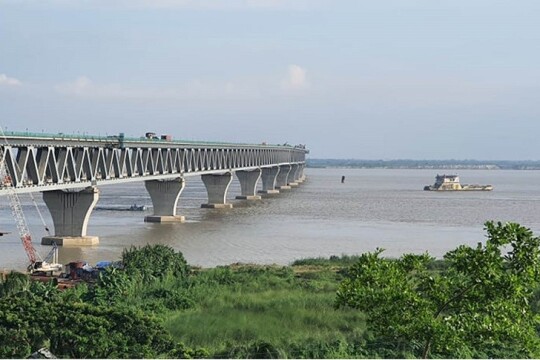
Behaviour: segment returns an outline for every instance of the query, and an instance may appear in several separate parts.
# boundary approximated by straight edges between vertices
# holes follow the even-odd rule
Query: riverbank
[[[287,266],[242,264],[203,268],[189,266],[181,253],[163,245],[147,245],[141,248],[125,249],[122,255],[122,268],[110,267],[100,272],[95,282],[82,283],[73,288],[60,290],[53,281],[47,283],[29,280],[27,275],[11,272],[0,283],[0,358],[25,358],[38,349],[47,348],[58,358],[406,358],[419,356],[427,324],[439,324],[432,331],[438,337],[433,346],[434,356],[473,357],[535,357],[540,351],[540,341],[532,319],[539,313],[540,295],[537,278],[531,278],[524,283],[512,269],[527,265],[527,257],[512,257],[497,253],[496,246],[483,249],[460,248],[460,260],[435,260],[427,255],[408,255],[399,259],[377,258],[380,252],[362,255],[298,260]],[[482,318],[489,330],[476,329],[477,320],[458,324],[465,329],[464,336],[453,338],[455,331],[439,333],[449,324],[434,315],[441,299],[445,303],[470,290],[469,280],[475,287],[471,304],[481,301],[473,315]],[[462,298],[451,308],[443,307],[449,318],[467,320],[468,312],[457,309],[462,302],[467,306],[467,300]],[[540,241],[525,229],[517,228],[520,238],[529,241],[528,249],[537,249]],[[493,290],[494,279],[514,288],[507,292],[500,292],[504,287],[497,283]],[[448,349],[442,339],[449,334],[454,342]],[[480,258],[478,268],[471,265],[470,255]],[[492,317],[502,324],[490,331]],[[497,275],[485,283],[482,276],[493,273]],[[485,341],[477,342],[478,333],[484,334]],[[388,321],[382,332],[376,325]],[[494,234],[502,234],[511,227],[497,230]],[[515,329],[506,327],[506,322],[515,323]],[[531,263],[540,269],[536,256]],[[522,343],[524,334],[528,336],[526,347]],[[492,341],[497,341],[499,348],[492,348]],[[522,298],[527,298],[527,306],[522,305]],[[504,309],[515,311],[507,316]],[[522,292],[515,295],[514,287]]]

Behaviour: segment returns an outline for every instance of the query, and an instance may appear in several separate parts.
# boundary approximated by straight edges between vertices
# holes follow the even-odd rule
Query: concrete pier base
[[[306,178],[306,177],[304,173],[305,164],[300,164],[298,169],[297,172],[297,182],[304,182]]]
[[[288,177],[291,169],[291,165],[282,165],[278,168],[280,168],[279,172],[277,175],[275,185],[276,189],[282,190],[289,189],[291,188],[288,185]]]
[[[99,238],[95,236],[87,236],[87,225],[92,211],[99,198],[99,190],[95,187],[89,187],[78,191],[56,190],[43,192],[43,199],[51,215],[54,226],[54,236],[47,236],[42,239],[42,244],[46,245],[50,245],[55,242],[59,245],[94,245],[99,243]]]
[[[262,174],[262,170],[260,169],[250,171],[237,171],[236,175],[240,183],[241,191],[241,195],[236,197],[236,199],[245,200],[258,200],[262,198],[256,195],[256,190],[257,184]]]
[[[66,237],[51,236],[47,236],[42,238],[41,245],[53,245],[55,242],[57,246],[90,246],[99,244],[99,237],[95,236],[88,236],[72,237],[64,236]]]
[[[216,209],[229,209],[233,208],[233,205],[229,203],[221,204],[212,204],[209,203],[205,204],[201,204],[201,208]]]
[[[288,178],[289,185],[296,184],[296,181],[299,177],[300,164],[291,164],[291,169],[289,173]]]
[[[216,209],[233,208],[232,204],[226,203],[227,192],[230,185],[232,181],[232,173],[228,172],[220,175],[212,174],[206,174],[201,176],[203,182],[206,188],[208,196],[208,203],[200,205],[203,208],[211,208]]]
[[[245,195],[240,195],[235,197],[237,198],[235,199],[242,200],[246,200],[251,201],[258,200],[262,199],[262,197],[257,195],[249,195],[243,196]]]
[[[184,222],[185,220],[184,216],[176,215],[176,209],[180,195],[185,186],[185,182],[183,178],[178,178],[173,180],[155,180],[145,181],[145,186],[151,198],[153,205],[153,215],[147,216],[144,219],[145,222],[161,223],[172,222]]]
[[[276,189],[271,189],[273,190],[261,190],[257,192],[260,194],[264,194],[268,195],[279,194],[280,192],[280,191]]]
[[[262,190],[258,193],[265,194],[276,194],[280,192],[278,190],[277,193],[275,187],[276,185],[276,179],[280,169],[277,165],[276,167],[267,168],[263,168],[261,177],[262,179]]]
[[[146,216],[144,219],[145,222],[159,223],[163,223],[180,222],[180,223],[185,222],[185,217],[183,216],[178,215],[172,216],[162,216],[153,215],[149,216]]]

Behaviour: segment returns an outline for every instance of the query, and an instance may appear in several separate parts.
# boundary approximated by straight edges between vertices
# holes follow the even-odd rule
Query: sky
[[[176,139],[249,143],[306,144],[311,158],[540,160],[540,1],[458,0],[39,0],[0,0],[0,125],[8,131],[110,135],[122,133],[136,138],[149,131],[171,135]]]

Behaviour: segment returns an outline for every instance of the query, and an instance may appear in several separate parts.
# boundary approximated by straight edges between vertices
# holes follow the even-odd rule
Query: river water
[[[206,201],[206,191],[199,177],[188,177],[178,205],[178,214],[185,215],[187,222],[180,224],[155,224],[143,222],[144,215],[151,215],[151,201],[142,183],[125,184],[100,187],[100,200],[90,219],[87,234],[101,237],[99,245],[91,247],[64,247],[60,249],[60,262],[83,260],[93,263],[98,261],[119,259],[124,248],[159,243],[169,245],[182,252],[190,264],[207,267],[235,263],[287,264],[299,258],[361,253],[383,247],[387,256],[395,257],[407,252],[421,253],[426,251],[438,258],[461,243],[473,245],[484,240],[483,223],[488,220],[515,221],[540,233],[540,171],[462,170],[458,172],[463,183],[476,184],[493,184],[493,192],[423,192],[423,186],[433,183],[438,170],[342,169],[306,169],[307,181],[297,188],[254,202],[233,200],[240,192],[238,180],[233,181],[228,196],[234,205],[233,209],[201,209],[200,205]],[[28,262],[17,234],[6,197],[0,199],[0,230],[12,232],[0,238],[0,269],[24,269]],[[51,248],[39,245],[41,237],[46,235],[37,211],[28,195],[20,195],[37,251],[44,256]],[[52,221],[39,193],[35,195],[36,200],[46,223],[52,230]],[[133,204],[150,206],[145,212],[106,210],[113,208],[127,208]],[[341,184],[341,176],[347,177]]]

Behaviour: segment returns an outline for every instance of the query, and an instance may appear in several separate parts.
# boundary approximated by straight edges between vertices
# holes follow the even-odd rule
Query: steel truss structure
[[[105,138],[89,141],[78,139],[47,139],[35,137],[7,137],[7,144],[1,145],[1,154],[11,186],[0,186],[0,194],[7,194],[6,188],[13,186],[17,192],[27,192],[74,188],[107,183],[174,178],[176,177],[278,166],[286,164],[304,164],[307,151],[304,147],[284,145],[251,145],[191,143],[187,144],[161,141],[122,141],[121,143]]]

